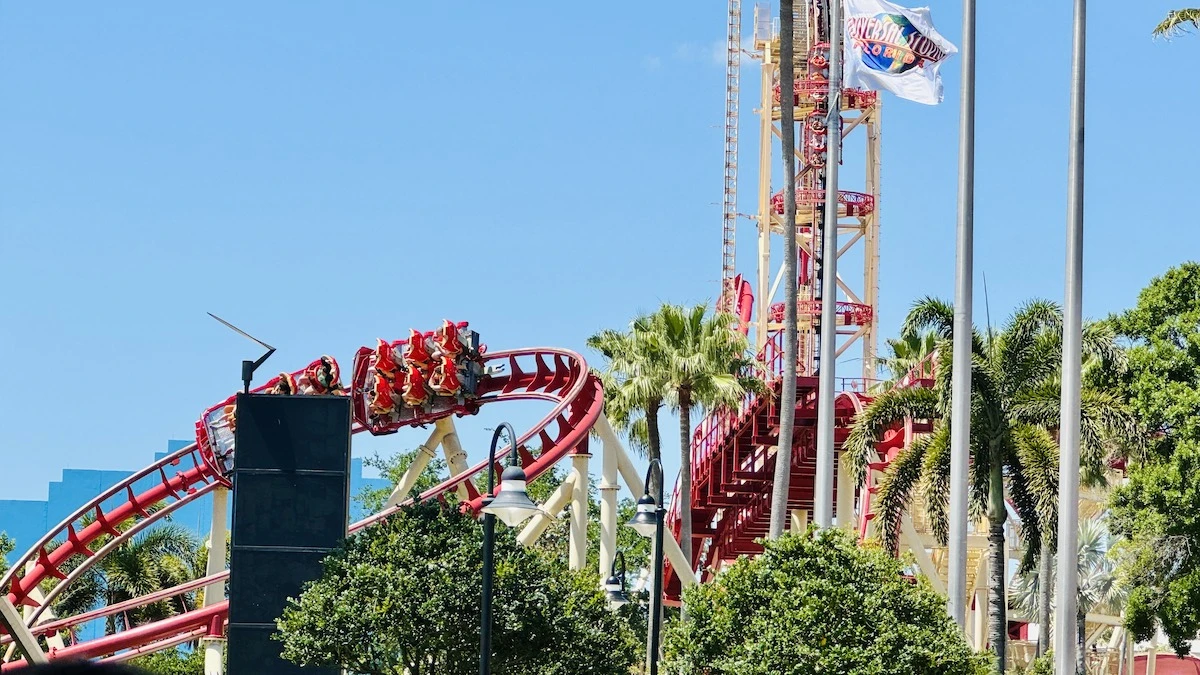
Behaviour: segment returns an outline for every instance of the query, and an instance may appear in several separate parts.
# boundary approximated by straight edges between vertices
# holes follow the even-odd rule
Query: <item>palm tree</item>
[[[784,281],[784,321],[783,370],[784,376],[780,405],[785,414],[780,415],[779,441],[776,452],[776,462],[772,486],[772,497],[768,536],[773,539],[781,536],[786,518],[789,495],[791,466],[791,451],[794,432],[796,397],[795,375],[798,363],[798,329],[797,310],[798,296],[796,210],[795,182],[796,178],[795,155],[794,90],[794,9],[792,0],[780,0],[780,82],[781,142],[784,171],[784,254],[782,274]],[[835,296],[837,289],[824,289]],[[765,336],[758,336],[759,342],[763,342]],[[836,234],[836,225],[830,231]]]
[[[592,370],[601,379],[604,389],[604,408],[606,415],[615,428],[627,435],[632,449],[645,453],[651,461],[661,460],[661,439],[658,421],[666,389],[663,365],[657,361],[659,355],[646,347],[640,327],[645,325],[647,317],[639,317],[632,322],[629,331],[603,330],[588,338],[587,345],[600,353],[607,360],[604,370]],[[662,499],[662,484],[646,486],[648,491]]]
[[[1048,506],[1056,500],[1057,485],[1045,467],[1056,464],[1055,443],[1049,432],[1059,424],[1061,353],[1061,310],[1052,302],[1036,300],[1019,307],[1000,332],[972,333],[972,408],[970,513],[973,518],[987,517],[989,525],[989,599],[990,641],[1002,671],[1006,646],[1005,543],[1006,497],[1010,497],[1020,518],[1027,550],[1021,569],[1028,570],[1040,552]],[[892,389],[880,395],[860,414],[844,445],[860,482],[885,430],[907,418],[933,420],[932,432],[915,440],[893,459],[881,483],[879,496],[880,534],[885,547],[896,552],[901,517],[918,493],[923,497],[936,538],[945,545],[948,535],[949,459],[953,307],[945,301],[927,297],[915,303],[904,323],[904,335],[932,329],[937,336],[938,367],[933,388]],[[1132,433],[1132,416],[1117,396],[1088,382],[1082,392],[1081,454],[1088,477],[1102,476],[1108,437]],[[1124,360],[1111,329],[1104,323],[1089,323],[1084,330],[1084,354],[1111,368],[1120,368]]]
[[[937,349],[937,335],[930,331],[906,334],[897,339],[889,339],[885,341],[891,352],[891,356],[880,359],[879,364],[887,379],[893,381],[903,378],[925,359]]]
[[[1102,518],[1096,518],[1080,522],[1077,556],[1078,560],[1078,609],[1076,626],[1077,652],[1077,670],[1079,675],[1086,673],[1084,666],[1087,614],[1097,610],[1117,616],[1126,598],[1126,590],[1117,583],[1115,564],[1107,554],[1113,541]],[[1014,608],[1031,614],[1035,609],[1040,612],[1043,589],[1054,584],[1054,578],[1052,570],[1049,576],[1031,573],[1019,575],[1014,583],[1011,596]],[[1040,624],[1042,634],[1049,635],[1049,622]]]
[[[55,602],[55,612],[61,616],[77,615],[100,605],[111,605],[181,584],[195,578],[193,566],[199,544],[191,532],[179,526],[169,524],[153,528],[122,544],[92,567]],[[108,617],[106,623],[106,633],[113,633],[194,609],[196,604],[195,593],[188,593]]]
[[[1188,31],[1189,23],[1192,28],[1200,28],[1200,8],[1184,8],[1170,11],[1165,19],[1154,28],[1153,33],[1156,37],[1171,37]]]
[[[681,548],[686,559],[691,560],[692,541],[691,502],[691,412],[697,406],[706,411],[740,405],[748,392],[762,393],[766,386],[755,375],[756,360],[748,357],[749,345],[744,335],[736,330],[736,318],[730,314],[719,313],[708,315],[706,306],[702,304],[689,308],[665,303],[656,313],[635,323],[635,331],[644,347],[656,355],[648,360],[664,368],[657,378],[664,383],[663,398],[679,415],[680,459]]]

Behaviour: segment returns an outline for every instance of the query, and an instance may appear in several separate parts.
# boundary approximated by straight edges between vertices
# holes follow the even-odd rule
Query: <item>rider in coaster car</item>
[[[340,381],[340,370],[335,360],[328,356],[323,355],[317,362],[307,368],[305,372],[306,383],[313,394],[320,395],[340,392],[342,388]]]
[[[280,395],[292,395],[297,393],[298,389],[295,378],[290,373],[279,373],[278,382],[266,393]]]

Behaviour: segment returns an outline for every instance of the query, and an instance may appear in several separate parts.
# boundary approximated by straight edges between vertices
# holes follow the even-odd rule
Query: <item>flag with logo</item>
[[[937,32],[933,25],[928,8],[905,8],[884,0],[845,0],[844,85],[851,88],[889,91],[902,98],[929,105],[940,103],[943,98],[943,89],[939,65],[951,55],[957,53],[957,48]]]

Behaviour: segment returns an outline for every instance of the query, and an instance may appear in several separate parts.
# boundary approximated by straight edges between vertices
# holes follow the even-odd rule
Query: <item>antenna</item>
[[[209,316],[213,318],[239,334],[251,340],[265,348],[268,351],[255,361],[245,360],[242,361],[242,378],[244,386],[244,393],[249,393],[250,389],[250,384],[253,378],[254,373],[277,349],[254,337],[227,321],[210,312],[207,312]]]

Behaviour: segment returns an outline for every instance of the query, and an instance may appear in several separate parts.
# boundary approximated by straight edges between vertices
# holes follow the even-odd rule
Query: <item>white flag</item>
[[[844,44],[844,85],[851,88],[889,91],[902,98],[925,104],[937,104],[943,100],[943,89],[939,69],[940,63],[958,51],[956,47],[940,35],[934,27],[927,7],[912,9],[899,6],[885,0],[845,0],[846,14]]]

